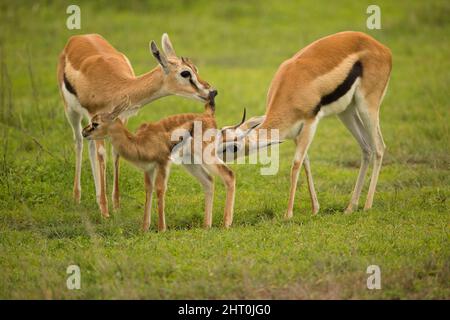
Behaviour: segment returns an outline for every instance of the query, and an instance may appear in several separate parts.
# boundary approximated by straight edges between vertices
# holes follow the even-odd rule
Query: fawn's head
[[[160,51],[154,41],[151,41],[150,46],[151,52],[162,68],[163,72],[163,84],[164,88],[168,93],[204,102],[209,102],[214,106],[214,98],[217,94],[217,91],[209,84],[200,78],[196,66],[187,58],[181,57],[180,59],[176,54],[168,35],[165,32],[162,37],[162,51]]]
[[[99,113],[93,116],[90,122],[82,131],[83,137],[89,140],[98,140],[105,139],[108,135],[108,129],[118,120],[120,115],[130,106],[130,101],[128,96],[122,100],[111,112]]]

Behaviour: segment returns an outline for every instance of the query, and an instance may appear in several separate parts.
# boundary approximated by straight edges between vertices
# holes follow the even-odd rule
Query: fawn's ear
[[[128,95],[124,97],[123,97],[121,101],[114,107],[113,111],[108,114],[108,119],[109,121],[113,121],[118,118],[121,114],[129,108],[130,104],[130,99]]]
[[[167,57],[176,57],[176,54],[172,44],[169,37],[167,33],[164,33],[162,36],[162,41],[161,39],[162,44],[162,48],[164,52]]]
[[[155,42],[152,40],[150,43],[150,50],[155,58],[162,67],[166,74],[167,73],[169,72],[168,62],[165,53],[161,52],[158,48]]]

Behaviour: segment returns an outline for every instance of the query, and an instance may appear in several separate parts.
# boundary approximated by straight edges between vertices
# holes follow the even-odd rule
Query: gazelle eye
[[[98,127],[100,125],[98,123],[94,122],[93,121],[92,126],[94,129]]]
[[[191,73],[188,71],[183,71],[179,74],[184,78],[189,78],[191,77]]]

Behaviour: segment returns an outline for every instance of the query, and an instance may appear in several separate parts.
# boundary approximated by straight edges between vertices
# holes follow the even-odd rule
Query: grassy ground
[[[153,1],[149,5],[132,0],[115,4],[98,0],[96,4],[80,2],[82,16],[82,30],[72,31],[65,29],[67,3],[12,1],[0,0],[1,92],[0,97],[0,298],[405,298],[450,298],[449,195],[449,61],[450,5],[447,1],[377,1],[382,11],[382,30],[369,31],[365,29],[366,8],[373,1],[263,1],[182,1],[173,3]],[[315,39],[341,30],[361,30],[369,33],[393,49],[394,65],[390,87],[381,111],[381,122],[387,149],[373,210],[346,215],[342,213],[349,199],[358,170],[360,154],[356,143],[336,118],[324,119],[309,152],[322,210],[318,216],[311,216],[303,175],[292,221],[282,219],[287,203],[292,143],[282,144],[280,170],[276,176],[261,176],[256,165],[233,165],[237,178],[235,221],[231,230],[220,229],[225,189],[217,182],[214,213],[214,228],[208,232],[201,229],[203,197],[200,186],[181,169],[175,166],[170,177],[166,215],[169,231],[158,235],[153,221],[151,233],[140,233],[144,196],[141,173],[124,162],[121,179],[123,208],[108,221],[102,220],[97,209],[86,149],[83,164],[81,206],[74,205],[71,197],[74,162],[71,130],[65,118],[56,83],[56,59],[69,36],[78,33],[100,33],[128,56],[139,75],[156,65],[148,50],[148,41],[168,31],[179,54],[191,57],[197,64],[203,77],[219,89],[217,116],[219,125],[231,124],[239,119],[244,105],[252,116],[264,113],[266,90],[276,69],[281,62]],[[170,96],[147,106],[128,124],[133,130],[143,121],[156,120],[171,114],[203,110],[201,104]],[[66,267],[71,264],[80,265],[82,275],[82,289],[71,291],[66,288]],[[366,268],[371,264],[381,266],[382,290],[368,290]]]

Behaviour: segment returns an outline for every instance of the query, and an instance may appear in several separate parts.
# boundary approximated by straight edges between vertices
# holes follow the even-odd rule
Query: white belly
[[[64,83],[62,83],[62,91],[64,98],[65,101],[69,109],[76,112],[81,115],[85,116],[86,118],[90,119],[90,116],[87,110],[81,106],[76,96],[68,91]]]

